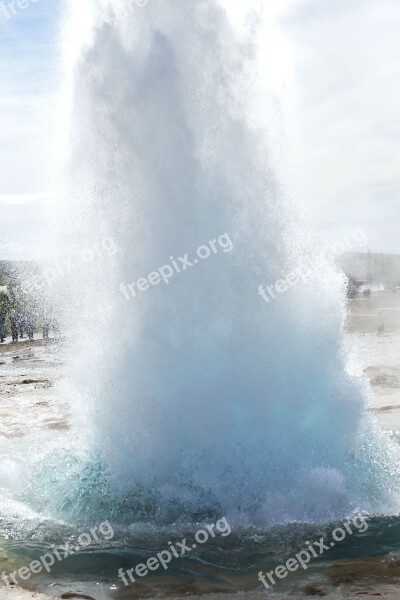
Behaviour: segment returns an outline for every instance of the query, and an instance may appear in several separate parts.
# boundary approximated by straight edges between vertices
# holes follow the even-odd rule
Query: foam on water
[[[73,337],[69,350],[70,387],[85,432],[94,432],[87,444],[105,466],[114,497],[125,498],[126,519],[171,522],[224,514],[236,523],[263,525],[291,520],[327,520],[361,508],[373,511],[397,510],[398,474],[392,448],[365,412],[366,382],[348,375],[342,341],[344,312],[342,275],[309,242],[285,193],[278,135],[282,120],[282,100],[263,70],[266,63],[259,54],[267,21],[257,2],[251,3],[243,28],[236,29],[218,0],[152,0],[132,13],[126,0],[91,0],[82,13],[81,5],[73,3],[67,26],[74,34],[66,44],[71,78],[62,244],[70,253],[113,239],[118,251],[112,256],[100,256],[90,264],[72,273],[64,303],[64,320]],[[197,247],[223,235],[232,242],[193,267],[126,300],[120,288],[187,254],[194,259]],[[298,284],[268,304],[257,294],[258,285],[270,285],[294,269],[312,265],[314,271],[308,282]],[[269,63],[274,54],[273,42],[267,47]]]

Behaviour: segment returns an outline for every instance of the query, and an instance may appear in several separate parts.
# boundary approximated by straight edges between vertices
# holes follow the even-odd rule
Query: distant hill
[[[400,286],[400,255],[377,253],[365,253],[349,252],[338,257],[337,261],[341,268],[349,275],[358,280],[367,282],[370,285],[381,285],[389,289]]]
[[[377,253],[366,253],[348,252],[338,257],[337,261],[342,270],[350,276],[359,281],[364,281],[371,285],[382,285],[388,288],[393,288],[400,285],[400,255]],[[34,276],[40,274],[40,267],[35,261],[0,261],[0,286],[15,283],[19,279],[26,278],[27,275]]]
[[[10,270],[12,269],[12,263],[9,261],[0,261],[0,286],[3,286],[7,284],[8,279]]]
[[[40,267],[35,261],[0,261],[0,286],[10,285],[13,286],[19,282],[25,280],[29,276],[34,276],[40,274]]]
[[[49,308],[49,298],[39,290],[26,290],[26,284],[30,281],[39,279],[41,272],[39,264],[33,261],[0,261],[0,308],[6,312],[12,307],[17,309],[17,311],[29,312],[38,318],[45,308]]]

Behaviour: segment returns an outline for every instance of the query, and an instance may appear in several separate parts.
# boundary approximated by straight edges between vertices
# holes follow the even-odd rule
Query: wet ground
[[[387,430],[400,433],[400,291],[396,293],[390,292],[377,292],[369,298],[361,297],[350,302],[347,326],[349,340],[353,349],[352,354],[355,371],[359,373],[364,372],[369,378],[373,393],[368,406],[377,416],[382,427]]]
[[[30,435],[33,424],[37,429],[60,430],[68,428],[68,407],[60,405],[54,392],[54,382],[60,375],[60,364],[58,356],[58,346],[53,342],[36,341],[32,343],[26,342],[13,345],[0,346],[0,439],[22,438]]]

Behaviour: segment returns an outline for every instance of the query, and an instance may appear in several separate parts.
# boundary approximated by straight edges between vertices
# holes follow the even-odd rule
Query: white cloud
[[[50,196],[47,191],[52,189],[52,178],[54,170],[52,166],[52,142],[54,134],[54,109],[57,89],[56,70],[56,45],[55,25],[57,18],[58,0],[35,2],[9,19],[0,18],[0,210],[0,259],[27,259],[40,258],[43,253],[44,244],[52,229],[48,214]]]
[[[46,202],[51,200],[52,196],[47,193],[35,193],[33,194],[0,194],[0,204],[7,205],[25,205],[32,204],[40,202]]]
[[[298,194],[311,204],[313,221],[330,229],[341,231],[343,227],[355,228],[362,224],[369,228],[374,250],[393,251],[400,252],[400,240],[393,233],[393,219],[400,219],[399,203],[400,199],[400,115],[399,111],[400,91],[400,3],[389,0],[372,1],[368,0],[310,0],[292,13],[286,28],[294,43],[296,83],[292,91],[293,101],[289,127]]]
[[[32,193],[48,187],[48,179],[51,174],[51,142],[54,129],[54,108],[56,93],[55,73],[56,49],[52,35],[53,19],[55,19],[57,2],[35,2],[8,20],[4,17],[0,19],[0,70],[2,74],[0,81],[0,194]]]

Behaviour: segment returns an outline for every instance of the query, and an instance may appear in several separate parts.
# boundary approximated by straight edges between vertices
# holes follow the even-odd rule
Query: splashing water
[[[68,21],[75,38],[66,44],[70,65],[69,155],[66,170],[63,245],[68,248],[92,248],[108,238],[117,250],[72,275],[64,305],[64,319],[74,336],[69,346],[70,386],[91,456],[76,487],[88,486],[89,507],[96,515],[102,502],[117,509],[122,519],[168,523],[224,514],[231,523],[261,525],[294,520],[328,520],[361,508],[377,512],[397,509],[398,479],[393,450],[365,411],[366,383],[348,375],[342,343],[343,279],[309,242],[285,192],[279,134],[282,123],[282,98],[265,75],[261,50],[266,16],[254,1],[239,31],[218,0],[153,0],[135,5],[124,0],[91,0],[84,9],[75,3]],[[257,292],[259,285],[270,285],[296,268],[312,265],[312,277],[266,303]],[[267,64],[280,61],[271,37]],[[173,274],[163,279],[158,268],[168,265]],[[186,255],[193,266],[185,269],[179,258]],[[62,466],[58,484],[65,494]],[[153,272],[153,283],[138,282]]]

